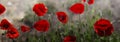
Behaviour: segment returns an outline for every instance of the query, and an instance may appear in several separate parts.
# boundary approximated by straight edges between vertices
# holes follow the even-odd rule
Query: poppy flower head
[[[83,3],[87,2],[85,1],[87,0],[82,0]]]
[[[10,29],[8,28],[14,26],[6,19],[4,19],[2,20],[0,25],[1,29],[5,30]]]
[[[30,31],[30,27],[26,26],[27,25],[22,25],[21,27],[21,31],[24,32]]]
[[[1,4],[0,5],[0,15],[5,12],[6,8]]]
[[[76,37],[74,36],[67,36],[64,38],[64,42],[76,42]]]
[[[94,23],[95,27],[99,27],[100,28],[96,28],[102,30],[106,30],[110,25],[111,24],[110,21],[109,21],[105,19],[102,19],[98,20],[95,24]]]
[[[36,14],[38,16],[42,16],[46,14],[48,10],[46,6],[42,3],[37,3],[39,4],[35,4],[33,7],[33,10]]]
[[[94,0],[88,0],[88,4],[90,5],[94,4]]]
[[[109,20],[103,19],[99,19],[101,20],[96,21],[94,25],[94,29],[96,33],[100,36],[107,36],[111,35],[113,31],[113,27]]]
[[[37,31],[45,32],[48,31],[48,30],[50,26],[49,22],[46,20],[40,20],[36,22],[35,22],[33,26]]]
[[[70,7],[70,11],[71,11],[76,14],[82,14],[84,11],[84,4],[80,3],[76,3],[74,4]]]
[[[15,38],[19,37],[19,33],[16,28],[12,27],[9,29],[8,30],[6,34],[7,37],[11,39],[15,39]]]
[[[64,12],[56,12],[58,20],[64,24],[68,22],[68,17],[66,13]]]

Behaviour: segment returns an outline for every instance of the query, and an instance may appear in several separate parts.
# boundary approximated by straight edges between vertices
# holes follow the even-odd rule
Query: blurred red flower
[[[7,37],[11,39],[15,39],[15,38],[19,37],[19,33],[16,28],[12,27],[10,27],[10,30],[9,28],[6,34]]]
[[[94,4],[94,0],[89,0],[88,3],[90,5]]]
[[[21,31],[24,32],[30,31],[30,27],[26,25],[21,25]]]
[[[80,3],[76,3],[74,4],[70,7],[70,11],[71,11],[76,14],[80,14],[84,12],[84,4]]]
[[[36,22],[35,22],[33,26],[37,31],[44,32],[48,31],[48,30],[50,26],[49,22],[46,20],[40,20]]]
[[[33,10],[36,14],[38,16],[42,16],[46,14],[48,10],[46,6],[42,3],[37,3],[39,4],[35,4],[33,8]]]
[[[2,19],[1,23],[0,24],[1,29],[0,27],[0,29],[6,30],[10,29],[8,28],[14,26],[6,19]]]
[[[6,8],[1,4],[0,5],[0,16],[4,11],[5,13]]]
[[[76,37],[74,36],[67,36],[64,38],[64,42],[76,42]]]
[[[114,30],[113,26],[110,22],[110,21],[105,19],[101,19],[97,21],[96,21],[94,25],[94,29],[96,33],[100,36],[107,36],[111,35]]]
[[[68,22],[68,17],[66,13],[64,12],[56,12],[58,20],[64,24]]]
[[[83,0],[81,1],[85,3],[86,1],[87,0]]]

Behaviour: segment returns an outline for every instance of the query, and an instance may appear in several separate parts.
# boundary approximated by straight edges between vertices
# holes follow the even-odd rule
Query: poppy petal
[[[64,24],[66,24],[68,21],[68,17],[66,13],[64,12],[56,12],[58,20]]]
[[[100,36],[107,36],[111,35],[114,29],[113,30],[113,25],[111,24],[109,20],[103,19],[99,19],[99,20],[95,22],[94,27],[95,32]]]
[[[46,6],[42,3],[38,3],[40,4],[35,4],[33,8],[33,10],[36,14],[38,16],[42,16],[46,14],[48,10]]]
[[[2,19],[0,26],[1,28],[0,29],[6,30],[10,28],[8,27],[10,27],[14,26],[6,19]]]
[[[49,22],[46,20],[40,20],[36,22],[35,22],[33,27],[38,31],[43,32],[49,31],[48,30],[50,26]]]
[[[88,3],[90,5],[94,4],[94,0],[89,0]]]
[[[25,25],[21,25],[21,30],[22,32],[26,32],[30,30],[30,27]]]
[[[82,0],[83,3],[87,2],[85,1],[87,0]]]
[[[12,27],[9,29],[8,30],[6,34],[7,37],[11,39],[15,39],[15,38],[19,37],[19,33],[16,28]]]
[[[81,3],[77,3],[73,4],[70,8],[70,12],[71,11],[76,14],[82,14],[84,11],[84,5]]]
[[[76,42],[76,37],[74,36],[69,36],[71,35],[64,37],[64,42]]]
[[[0,5],[0,15],[5,12],[6,8],[1,4]]]

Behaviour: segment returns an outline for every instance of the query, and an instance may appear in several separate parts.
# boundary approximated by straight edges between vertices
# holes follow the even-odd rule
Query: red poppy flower
[[[2,20],[0,25],[1,29],[5,30],[10,29],[8,28],[14,26],[6,19],[4,19]]]
[[[81,3],[76,3],[70,7],[70,11],[71,11],[76,14],[80,14],[84,12],[84,5]]]
[[[97,21],[96,22],[94,25],[94,29],[96,33],[100,36],[108,36],[112,34],[113,30],[114,30],[112,25],[109,20],[103,19],[101,19]]]
[[[1,4],[0,5],[0,16],[4,11],[5,13],[6,8]]]
[[[67,36],[64,38],[64,42],[76,42],[76,37],[74,36]]]
[[[49,22],[46,20],[40,20],[36,22],[35,22],[33,26],[37,31],[45,32],[48,31],[48,30],[50,26]]]
[[[21,31],[24,32],[30,31],[30,27],[25,25],[22,25],[21,27]]]
[[[94,0],[89,0],[88,3],[90,5],[94,3]]]
[[[56,12],[58,20],[64,24],[68,22],[68,17],[66,13],[64,12]]]
[[[48,9],[47,8],[43,3],[38,3],[40,4],[35,4],[33,8],[33,10],[36,14],[38,16],[42,16],[46,14]]]
[[[9,29],[8,30],[6,34],[7,37],[11,39],[14,39],[18,37],[19,35],[19,33],[16,28],[12,27]]]
[[[83,0],[81,1],[85,3],[86,1],[87,0]]]

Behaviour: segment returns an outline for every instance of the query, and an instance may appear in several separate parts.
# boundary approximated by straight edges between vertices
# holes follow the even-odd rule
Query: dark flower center
[[[3,26],[4,28],[8,28],[10,26],[8,24],[4,24]]]
[[[15,32],[11,31],[10,34],[15,34]]]
[[[99,32],[97,33],[101,36],[105,36],[105,31],[102,31],[98,29]]]
[[[104,27],[108,26],[105,24],[100,24],[100,26]]]
[[[3,11],[0,7],[0,12],[2,12]]]
[[[65,16],[60,16],[60,20],[65,20]]]
[[[74,39],[70,39],[70,41],[76,41]]]
[[[1,12],[5,9],[3,8],[4,7],[0,8],[0,12]]]

